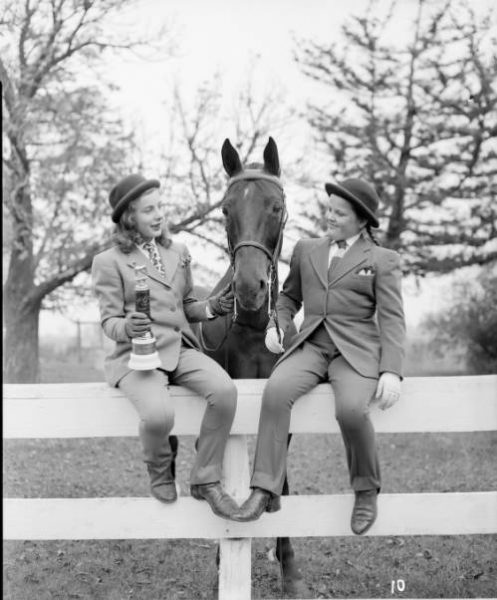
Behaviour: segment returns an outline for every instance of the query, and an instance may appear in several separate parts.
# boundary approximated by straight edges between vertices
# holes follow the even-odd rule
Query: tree
[[[5,32],[2,38],[0,77],[3,84],[4,127],[5,139],[3,160],[5,168],[4,199],[10,233],[8,274],[4,286],[4,312],[5,332],[4,373],[7,381],[24,382],[38,380],[38,324],[40,307],[48,296],[91,265],[92,257],[108,243],[103,235],[102,214],[107,211],[106,191],[118,173],[127,171],[133,161],[130,137],[125,135],[122,122],[109,111],[108,88],[96,75],[101,54],[105,50],[144,47],[140,41],[120,43],[110,37],[107,18],[123,7],[123,2],[116,0],[74,2],[70,0],[26,0],[22,3],[6,3],[1,19]]]
[[[1,48],[0,77],[4,85],[5,177],[4,192],[7,227],[9,263],[4,289],[5,352],[4,369],[6,381],[28,382],[38,380],[38,320],[41,307],[70,301],[67,292],[77,276],[88,270],[95,254],[111,244],[111,227],[107,195],[118,174],[139,170],[143,148],[136,148],[111,103],[111,88],[95,76],[103,51],[150,48],[150,41],[112,39],[107,32],[113,29],[106,25],[108,19],[123,8],[123,3],[117,0],[74,2],[70,0],[27,0],[21,5],[11,2],[0,20],[9,27]],[[213,139],[210,119],[214,110],[220,112],[219,96],[207,87],[198,91],[196,108],[189,112],[176,93],[176,112],[168,116],[173,125],[172,144],[161,179],[165,179],[172,233],[186,231],[217,245],[213,224],[221,231],[219,218],[215,212],[221,201],[222,178],[218,143]],[[248,93],[245,103],[254,131],[241,141],[254,145],[265,132],[263,123],[268,107],[263,101],[259,107]],[[78,291],[89,294],[86,279]],[[246,130],[241,125],[236,134],[245,137]]]
[[[427,316],[423,323],[423,328],[432,334],[434,343],[439,353],[443,354],[445,350],[457,347],[464,348],[467,364],[472,373],[497,373],[497,337],[495,333],[497,329],[497,264],[483,268],[476,281],[460,279],[454,283],[449,305],[437,313]]]
[[[233,135],[232,143],[237,146],[243,164],[261,161],[261,145],[266,143],[269,135],[278,135],[292,114],[276,91],[257,91],[253,73],[249,72],[242,88],[236,93],[230,110],[223,107],[222,81],[219,75],[199,87],[190,106],[186,103],[179,87],[175,89],[169,121],[171,127],[169,148],[161,158],[161,163],[166,165],[164,174],[166,214],[175,216],[169,220],[169,228],[172,233],[185,232],[220,250],[221,255],[226,256],[227,247],[223,218],[220,207],[224,197],[227,178],[221,162],[221,146],[226,136]],[[204,265],[203,269],[208,269],[208,265]]]
[[[304,74],[325,88],[329,102],[324,106],[310,105],[309,121],[330,160],[330,175],[340,180],[350,177],[364,177],[375,185],[384,204],[381,214],[386,246],[403,250],[405,271],[422,274],[428,271],[443,272],[471,264],[487,264],[497,258],[496,234],[497,230],[497,42],[492,33],[493,22],[490,15],[478,16],[466,2],[417,0],[411,38],[396,45],[391,41],[395,32],[396,2],[386,14],[381,16],[377,2],[371,2],[366,13],[347,22],[341,29],[341,39],[328,46],[302,40],[297,47],[296,58]],[[305,214],[311,219],[310,234],[324,225],[322,202],[317,212]]]

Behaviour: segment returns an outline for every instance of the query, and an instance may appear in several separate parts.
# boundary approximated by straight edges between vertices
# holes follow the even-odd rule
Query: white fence
[[[303,495],[282,497],[282,511],[263,515],[257,522],[241,523],[221,519],[214,515],[206,503],[182,496],[173,505],[164,505],[151,498],[74,498],[42,499],[4,498],[4,539],[17,540],[27,539],[38,540],[215,538],[220,540],[219,598],[223,600],[249,600],[251,587],[251,538],[285,536],[295,537],[352,535],[349,524],[353,501],[353,494]],[[135,436],[137,432],[137,417],[134,409],[118,390],[101,383],[4,385],[4,438],[61,438]],[[372,417],[377,433],[491,431],[497,430],[497,376],[432,377],[415,377],[404,380],[402,400],[387,412],[372,410]],[[461,493],[380,494],[378,519],[366,536],[487,534],[497,533],[497,491]],[[225,487],[236,499],[243,500],[249,493],[249,464],[246,434],[256,434],[264,380],[236,380],[239,395],[237,412],[224,459]],[[292,433],[338,433],[330,385],[324,383],[296,402],[292,412],[291,429]],[[175,434],[197,435],[206,402],[185,388],[170,386],[176,407]]]

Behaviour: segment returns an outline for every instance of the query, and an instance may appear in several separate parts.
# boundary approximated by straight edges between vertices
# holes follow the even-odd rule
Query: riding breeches
[[[182,346],[177,368],[170,373],[160,369],[149,371],[132,371],[120,380],[119,386],[135,407],[140,419],[139,431],[143,449],[145,462],[156,468],[167,469],[173,459],[168,437],[174,425],[174,406],[168,390],[168,384],[183,385],[207,399],[207,405],[200,428],[195,461],[191,473],[191,484],[202,484],[220,481],[222,474],[222,464],[227,441],[236,410],[237,390],[229,375],[214,361],[197,350]]]
[[[307,341],[275,367],[266,384],[263,395],[251,487],[259,487],[280,496],[286,471],[287,437],[289,432],[291,411],[295,401],[327,378],[331,384],[335,400],[335,415],[343,437],[351,486],[356,491],[381,488],[380,470],[374,431],[369,415],[369,404],[376,390],[377,379],[364,377],[354,370],[329,341],[324,346],[321,339],[316,339],[315,343]]]

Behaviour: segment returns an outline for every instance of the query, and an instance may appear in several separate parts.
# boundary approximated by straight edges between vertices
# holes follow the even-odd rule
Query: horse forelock
[[[276,185],[282,193],[284,199],[285,195],[283,185],[279,177],[271,174],[264,170],[251,169],[247,168],[240,173],[230,178],[228,182],[228,186],[226,192],[226,197],[233,186],[241,182],[247,182],[260,183],[262,187],[266,182],[270,182]]]
[[[261,163],[257,162],[253,162],[248,164],[245,166],[245,169],[250,170],[257,170],[263,172],[264,170],[264,165]]]

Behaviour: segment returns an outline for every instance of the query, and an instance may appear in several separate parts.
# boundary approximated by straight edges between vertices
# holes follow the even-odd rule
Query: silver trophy
[[[152,333],[151,328],[140,336],[132,339],[132,349],[128,365],[132,370],[152,370],[161,366],[159,355],[156,348],[156,340]],[[150,290],[147,283],[147,278],[145,274],[146,267],[137,265],[134,266],[135,280],[135,310],[146,314],[151,319],[150,308]]]

